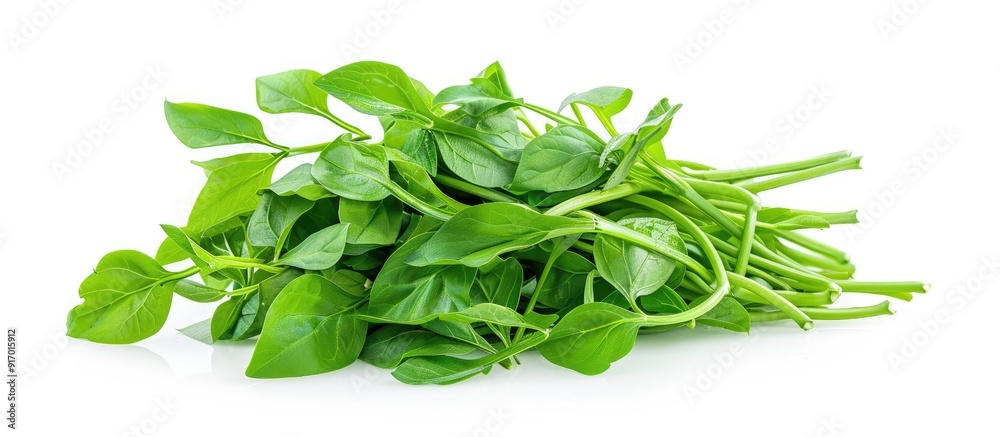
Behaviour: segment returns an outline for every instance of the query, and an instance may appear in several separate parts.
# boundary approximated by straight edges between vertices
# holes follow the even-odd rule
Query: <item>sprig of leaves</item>
[[[297,113],[324,118],[346,132],[305,146],[277,145],[254,115],[195,103],[165,103],[166,122],[182,144],[195,149],[245,144],[261,149],[196,163],[208,177],[184,226],[162,225],[166,238],[153,258],[136,251],[116,251],[105,256],[78,290],[83,302],[69,312],[68,335],[102,343],[131,343],[150,337],[164,326],[174,294],[195,302],[216,304],[213,317],[179,331],[207,343],[258,337],[246,374],[256,378],[306,376],[340,369],[359,359],[392,371],[397,380],[412,384],[450,384],[518,363],[517,355],[534,349],[552,363],[589,375],[602,373],[630,352],[638,334],[700,326],[746,333],[755,323],[790,319],[806,330],[819,320],[870,317],[889,313],[887,304],[853,308],[831,308],[842,292],[857,292],[907,300],[926,289],[920,282],[853,282],[854,268],[846,254],[796,231],[856,223],[855,212],[831,213],[762,206],[756,193],[858,167],[858,159],[843,151],[797,162],[729,171],[668,157],[662,144],[681,106],[662,98],[639,125],[619,132],[612,118],[626,110],[633,96],[629,88],[605,86],[569,95],[555,112],[516,96],[501,65],[493,63],[469,81],[434,93],[396,66],[365,60],[323,74],[310,70],[294,70],[258,78],[255,89],[259,109],[268,114]],[[382,135],[370,135],[330,111],[329,95],[363,115],[379,117]],[[289,156],[316,154],[316,159],[275,178],[275,168]],[[584,110],[591,111],[601,124],[600,135],[585,124]]]

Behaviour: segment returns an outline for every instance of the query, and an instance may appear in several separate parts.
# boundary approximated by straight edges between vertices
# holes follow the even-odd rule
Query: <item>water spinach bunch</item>
[[[746,333],[757,323],[787,320],[808,331],[816,320],[854,319],[891,314],[887,302],[845,309],[832,306],[843,293],[864,293],[905,301],[926,288],[919,282],[858,282],[847,254],[798,231],[856,223],[855,212],[819,212],[761,205],[758,193],[859,167],[860,159],[844,151],[795,162],[732,170],[671,158],[662,145],[680,106],[662,98],[638,126],[617,127],[612,119],[630,104],[632,90],[608,85],[568,96],[555,111],[526,102],[513,91],[499,63],[490,65],[468,83],[433,92],[396,66],[365,60],[326,73],[295,69],[256,80],[258,108],[268,114],[299,113],[325,118],[345,132],[335,138],[317,138],[314,145],[292,146],[273,143],[256,116],[196,103],[165,103],[166,120],[179,141],[193,149],[252,143],[260,150],[196,163],[208,176],[184,226],[161,225],[166,238],[153,257],[132,249],[108,253],[78,289],[83,302],[68,313],[68,335],[100,343],[132,343],[152,336],[164,326],[174,297],[217,305],[211,318],[179,331],[207,343],[258,338],[245,374],[259,379],[330,373],[360,360],[388,370],[400,381],[412,384],[447,384],[519,364],[519,355],[533,350],[552,363],[589,375],[602,373],[631,350],[638,335],[704,326]],[[383,131],[369,134],[329,111],[329,95],[365,116],[377,117]],[[275,176],[279,162],[302,154],[316,159]]]

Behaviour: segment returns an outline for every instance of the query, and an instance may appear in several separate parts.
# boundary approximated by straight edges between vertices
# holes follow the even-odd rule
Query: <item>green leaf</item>
[[[370,115],[382,116],[408,112],[413,112],[424,115],[430,115],[430,110],[407,75],[398,66],[372,61],[361,61],[341,67],[317,79],[315,85],[359,112]]]
[[[433,206],[446,210],[457,212],[467,207],[443,193],[424,168],[417,164],[408,161],[392,159],[393,167],[401,178],[400,184],[407,192],[421,200]]]
[[[435,319],[428,322],[421,324],[422,327],[438,334],[473,346],[481,350],[492,353],[497,350],[481,335],[470,324]]]
[[[526,145],[510,188],[513,191],[523,191],[540,190],[548,193],[577,189],[588,185],[601,177],[605,170],[600,164],[600,156],[605,144],[596,135],[584,127],[573,125],[560,125],[532,140]]]
[[[594,242],[594,258],[601,277],[610,283],[632,303],[636,303],[639,297],[651,294],[665,285],[678,267],[673,259],[634,244],[602,234],[597,236]],[[647,236],[656,241],[682,253],[686,253],[685,245],[674,222],[657,218],[625,218],[617,223]]]
[[[268,187],[271,191],[280,196],[298,196],[306,199],[315,201],[324,198],[332,197],[334,195],[317,182],[315,180],[312,175],[312,164],[305,163],[300,165],[287,173]]]
[[[388,159],[385,151],[381,146],[371,145],[350,141],[348,134],[340,137],[322,152],[312,169],[312,176],[328,190],[344,198],[365,201],[378,201],[390,195],[388,168]]]
[[[581,233],[593,230],[594,225],[590,220],[544,215],[517,204],[503,203],[487,203],[464,209],[447,221],[441,228],[426,244],[418,249],[407,259],[408,263],[417,266],[436,264],[462,264],[474,267],[482,266],[500,254],[529,247],[554,237]]]
[[[259,281],[257,291],[247,298],[243,303],[239,315],[234,324],[230,338],[234,340],[247,339],[260,334],[270,306],[287,285],[305,273],[301,270],[295,269],[287,269],[280,273],[261,279],[254,278]],[[258,276],[262,272],[258,271]]]
[[[689,307],[684,299],[672,289],[666,285],[648,295],[642,296],[639,301],[642,308],[651,313],[664,314],[675,314],[680,313],[689,309]]]
[[[328,106],[328,95],[322,90],[314,85],[315,81],[321,77],[320,73],[310,70],[301,69],[288,71],[272,75],[256,78],[256,94],[258,107],[268,113],[277,114],[293,112],[311,114],[326,117],[331,116]]]
[[[262,124],[258,119],[248,114],[195,103],[174,103],[164,101],[164,110],[169,127],[175,135],[182,143],[191,148],[202,148],[223,145],[255,143],[280,148],[269,140],[264,133]]]
[[[500,92],[503,96],[513,97],[513,92],[507,80],[505,72],[498,61],[496,61],[483,70],[478,76],[492,83]]]
[[[627,107],[631,100],[633,93],[631,89],[611,86],[601,86],[585,92],[573,94],[564,99],[559,108],[558,113],[571,104],[576,103],[585,105],[591,108],[595,111],[600,111],[605,117],[610,117],[619,113]]]
[[[211,319],[207,319],[178,330],[181,334],[200,342],[209,345],[214,343],[211,333]]]
[[[314,206],[315,202],[298,196],[279,196],[271,192],[264,192],[260,203],[255,211],[251,216],[246,229],[247,238],[252,245],[259,247],[274,247],[278,250],[282,249],[283,244],[291,231],[293,224]]]
[[[195,302],[204,303],[212,302],[220,300],[226,296],[225,291],[212,288],[196,282],[188,280],[182,280],[177,282],[172,291],[180,296]]]
[[[327,270],[323,272],[323,276],[329,280],[342,290],[350,294],[362,298],[369,297],[371,283],[366,276],[358,272],[346,269],[337,269],[333,271]]]
[[[192,208],[186,229],[191,234],[200,236],[208,229],[231,218],[254,211],[262,198],[259,193],[270,185],[274,168],[284,155],[272,154],[251,153],[230,156],[200,163],[204,167],[211,168],[208,179]]]
[[[364,347],[359,358],[364,361],[377,367],[388,369],[397,367],[406,359],[422,356],[437,356],[446,355],[457,356],[466,355],[478,349],[474,346],[445,337],[432,332],[404,325],[388,325],[368,336]]]
[[[498,265],[491,269],[481,268],[476,278],[475,284],[484,292],[490,302],[499,305],[516,310],[520,300],[520,290],[524,278],[522,265],[514,258],[508,258]]]
[[[425,233],[414,237],[394,252],[388,259],[372,285],[371,298],[367,314],[372,317],[396,323],[415,324],[425,323],[435,318],[440,314],[460,311],[471,306],[470,290],[476,273],[476,269],[459,265],[445,266],[411,266],[404,261],[417,249],[423,247],[434,234]]]
[[[488,355],[477,359],[467,360],[449,356],[419,357],[407,360],[391,374],[398,380],[408,384],[451,384],[468,379],[476,375],[486,373],[495,364],[508,359],[515,355],[537,346],[546,340],[546,332],[536,332],[526,336],[519,342],[495,354]]]
[[[439,107],[449,104],[460,105],[467,114],[477,116],[492,112],[506,110],[517,106],[522,102],[503,95],[502,91],[489,81],[473,79],[473,84],[448,87],[440,91],[434,98],[434,106]]]
[[[109,253],[101,259],[94,271],[80,286],[79,296],[85,300],[70,311],[67,321],[67,335],[100,343],[117,344],[131,343],[150,337],[161,329],[169,312],[174,288],[178,280],[186,276],[166,271],[153,259],[137,251],[123,250]]]
[[[167,265],[183,261],[189,258],[189,254],[178,245],[170,237],[166,237],[158,248],[154,258],[156,262],[162,265]]]
[[[343,253],[346,242],[348,224],[335,224],[309,236],[302,242],[281,256],[275,264],[297,267],[306,270],[323,270],[333,267],[340,259]]]
[[[417,164],[426,169],[429,174],[436,175],[438,166],[438,148],[436,140],[432,131],[424,129],[418,129],[410,132],[407,136],[402,146],[401,151],[406,154]]]
[[[333,283],[318,275],[305,275],[289,283],[272,304],[264,324],[263,329],[246,372],[247,376],[258,378],[273,378],[312,375],[340,369],[354,362],[362,351],[367,331],[367,322],[353,316],[357,302],[357,298],[338,289]]]
[[[439,107],[447,104],[460,105],[463,111],[473,116],[479,116],[489,113],[503,111],[523,104],[523,100],[514,97],[504,71],[498,62],[494,62],[480,73],[477,77],[470,79],[471,84],[455,86],[443,89],[434,97],[434,106]]]
[[[649,112],[646,119],[632,132],[639,139],[649,136],[646,144],[653,144],[660,141],[666,134],[673,117],[682,105],[670,105],[668,98],[662,98]]]
[[[231,339],[234,327],[241,314],[244,303],[251,297],[249,294],[231,297],[216,307],[210,322],[210,330],[212,342]]]
[[[165,224],[160,226],[168,236],[180,247],[189,254],[191,259],[197,267],[201,269],[203,274],[210,274],[225,269],[230,266],[208,251],[195,241],[189,233],[180,228]]]
[[[522,150],[527,142],[520,133],[513,111],[506,111],[483,118],[464,117],[453,123],[445,123],[444,120],[436,121],[434,127],[436,140],[441,158],[447,168],[466,181],[485,187],[499,187],[507,185],[513,181]]]
[[[341,199],[339,206],[339,218],[341,222],[349,225],[347,236],[348,249],[354,246],[369,247],[387,246],[395,243],[402,227],[403,209],[402,203],[390,196],[378,201],[369,202],[346,199]],[[363,253],[366,249],[356,253],[347,250],[349,254]]]
[[[549,308],[561,309],[569,307],[585,289],[588,275],[595,270],[595,266],[586,258],[574,252],[565,252],[558,256],[554,261],[548,278],[541,288],[534,289],[532,293],[536,294],[538,303]],[[540,272],[550,257],[550,251],[537,246],[530,249],[516,253],[515,256],[522,260],[537,263],[534,267],[535,271]]]
[[[557,365],[571,369],[586,375],[597,375],[609,369],[612,363],[622,358],[630,352],[636,339],[638,331],[644,321],[644,317],[610,304],[599,302],[582,305],[569,312],[552,330],[547,341],[538,346],[538,351],[549,361]]]
[[[439,314],[438,319],[451,322],[471,324],[480,322],[492,324],[497,326],[527,328],[537,330],[544,330],[547,326],[539,326],[526,320],[523,316],[510,308],[491,303],[483,303],[458,311]]]
[[[657,144],[666,134],[670,127],[673,117],[682,105],[670,105],[667,99],[662,99],[650,112],[645,121],[638,126],[633,132],[622,137],[609,142],[608,147],[620,148],[625,147],[627,151],[615,170],[605,184],[604,189],[609,189],[621,183],[629,173],[639,154],[644,148]]]
[[[696,323],[702,324],[713,327],[721,328],[737,332],[748,333],[751,327],[751,320],[748,312],[736,299],[726,296],[711,310],[703,316],[696,319]],[[707,295],[691,301],[690,306],[692,307],[696,306],[707,298]]]

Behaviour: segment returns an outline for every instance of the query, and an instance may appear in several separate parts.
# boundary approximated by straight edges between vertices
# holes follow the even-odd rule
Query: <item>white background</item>
[[[389,2],[223,1],[67,2],[54,9],[32,1],[4,1],[0,7],[2,126],[0,256],[3,274],[0,324],[19,328],[22,377],[18,433],[25,435],[118,436],[144,425],[148,435],[412,435],[566,435],[570,431],[616,435],[649,431],[664,435],[743,433],[782,435],[979,435],[995,427],[996,392],[995,283],[985,261],[997,256],[996,191],[1000,73],[997,2],[888,0],[825,2],[779,1],[630,2],[618,1],[405,1],[388,13]],[[291,380],[255,381],[242,376],[252,345],[204,346],[173,330],[207,317],[213,308],[177,300],[163,332],[134,346],[103,346],[64,338],[65,313],[77,303],[76,288],[105,252],[126,247],[153,253],[162,238],[158,223],[182,224],[204,178],[188,161],[218,156],[226,150],[187,150],[172,135],[162,117],[162,100],[201,102],[260,115],[277,143],[309,145],[338,133],[323,121],[305,116],[267,117],[254,106],[254,77],[297,68],[327,71],[359,58],[393,62],[434,90],[463,82],[494,60],[502,61],[515,91],[532,102],[552,107],[568,94],[606,84],[634,88],[633,106],[616,120],[619,126],[633,126],[660,96],[684,104],[665,143],[670,156],[732,167],[754,160],[771,163],[849,148],[865,156],[864,169],[764,195],[766,204],[828,210],[862,209],[865,225],[822,232],[820,237],[853,252],[861,280],[927,280],[935,289],[909,303],[895,302],[896,316],[857,322],[825,322],[806,334],[785,323],[762,329],[758,335],[686,329],[640,340],[632,354],[599,377],[583,377],[526,353],[523,366],[447,387],[410,387],[397,382],[386,372],[360,363],[335,373]],[[112,129],[90,147],[79,145],[103,122]],[[349,114],[349,119],[373,131],[373,120]],[[950,144],[937,138],[949,130],[956,136]],[[849,303],[875,303],[874,299],[844,299]]]

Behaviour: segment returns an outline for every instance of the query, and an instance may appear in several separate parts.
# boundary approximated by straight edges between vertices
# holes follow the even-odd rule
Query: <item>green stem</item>
[[[839,286],[818,274],[810,272],[805,272],[782,263],[778,262],[752,254],[750,258],[750,263],[755,266],[782,276],[796,281],[825,289],[834,289],[839,290]],[[719,251],[735,257],[738,251],[736,247],[708,233],[708,237]]]
[[[761,208],[761,202],[759,197],[743,189],[725,184],[693,180],[688,181],[694,190],[700,194],[728,197],[742,201],[746,210],[742,229],[742,235],[731,234],[741,239],[740,250],[737,257],[737,261],[734,272],[743,276],[746,272],[750,256],[753,249],[757,222],[757,216]],[[725,221],[733,224],[736,231],[741,228],[735,224],[731,222],[727,216],[709,203],[705,206],[718,212],[719,217]]]
[[[697,170],[686,172],[692,176],[706,180],[731,182],[760,177],[780,174],[809,169],[818,166],[834,162],[851,157],[851,151],[841,151],[829,154],[798,161],[760,166],[750,168],[722,170]]]
[[[531,104],[526,103],[522,103],[521,106],[539,114],[549,119],[558,123],[574,125],[579,124],[573,120],[558,114],[550,110]]]
[[[841,160],[807,169],[793,172],[762,181],[751,181],[736,184],[751,192],[757,193],[793,184],[843,171],[861,169],[860,165],[861,157],[855,157]]]
[[[446,221],[452,217],[454,213],[430,204],[412,194],[394,182],[390,181],[385,186],[401,201],[419,211],[425,215],[431,216],[440,220]]]
[[[439,174],[433,177],[434,181],[442,185],[488,200],[496,202],[519,203],[518,199],[495,190],[483,187],[443,174]]]
[[[308,146],[298,147],[289,150],[288,156],[295,156],[305,154],[319,152],[321,152],[332,143],[328,142]]]
[[[239,296],[249,294],[259,289],[259,284],[255,284],[250,286],[230,291],[225,293],[228,297]]]
[[[233,267],[238,268],[254,268],[273,273],[279,273],[285,269],[282,267],[268,265],[265,260],[248,258],[244,258],[232,256],[217,256],[216,258],[226,264],[225,268]]]
[[[672,159],[671,161],[682,168],[686,168],[691,170],[700,171],[705,171],[716,170],[715,168],[708,165],[690,161]],[[689,172],[685,171],[686,175]]]
[[[741,275],[745,273],[753,247],[757,212],[760,208],[759,198],[742,192],[732,188],[725,189],[721,187],[725,184],[717,184],[695,180],[686,181],[669,170],[659,166],[647,153],[643,152],[640,156],[644,163],[667,183],[671,189],[680,192],[682,197],[715,221],[729,233],[742,241],[737,258],[736,272]],[[699,186],[702,190],[711,191],[723,195],[738,196],[747,202],[747,216],[742,229],[720,210],[703,197],[698,190]]]
[[[837,272],[845,274],[849,277],[855,273],[856,267],[850,263],[838,263],[828,258],[811,253],[800,251],[778,242],[777,247],[778,252],[801,264],[830,272]]]
[[[891,308],[888,301],[871,306],[835,309],[827,308],[800,308],[804,313],[814,320],[847,320],[865,318],[895,314]],[[780,311],[772,311],[750,310],[751,322],[761,322],[785,320],[789,317]]]
[[[164,278],[164,282],[184,279],[189,277],[201,271],[200,267],[194,266],[181,271],[174,273]]]
[[[594,110],[594,112],[597,117],[600,121],[609,134],[613,137],[618,135],[619,133],[612,123],[610,119],[601,111]]]
[[[810,330],[814,328],[814,322],[801,310],[776,292],[738,274],[730,273],[729,278],[730,282],[736,287],[747,290],[761,298],[797,323],[804,330]]]
[[[538,277],[535,287],[523,313],[525,315],[531,313],[537,303],[539,292],[547,281],[554,263],[565,251],[560,250],[560,245],[558,241],[554,241],[555,245],[546,262],[541,273]],[[525,328],[520,326],[517,330],[514,336],[514,343],[518,342],[524,334]]]
[[[529,130],[534,137],[540,136],[541,134],[526,115],[521,108],[516,108],[515,113],[516,118],[524,124]]]
[[[895,298],[906,301],[912,300],[914,294],[924,294],[929,291],[930,286],[924,283],[918,282],[867,282],[844,280],[836,283],[843,288],[844,292],[858,293],[878,295]]]
[[[320,112],[324,117],[338,126],[356,135],[355,140],[359,141],[363,141],[371,138],[372,137],[360,129],[348,123],[336,116],[331,113],[327,112]]]
[[[801,247],[827,257],[836,262],[845,264],[850,262],[850,256],[846,253],[829,245],[796,232],[778,229],[770,230],[779,237],[795,244]]]
[[[609,189],[600,191],[594,191],[579,195],[563,202],[551,208],[545,212],[545,215],[556,216],[563,216],[593,206],[614,200],[620,199],[643,192],[646,189],[640,185],[627,182]]]
[[[577,104],[575,103],[571,103],[571,107],[572,111],[579,122],[579,124],[586,127],[586,123],[584,118]]]
[[[843,288],[845,292],[870,293],[885,292],[902,292],[923,294],[929,291],[930,287],[926,284],[921,282],[875,282],[853,281],[836,281]]]
[[[584,304],[588,303],[592,303],[595,301],[594,292],[594,280],[597,274],[597,270],[593,270],[588,273],[585,284],[584,295]]]

